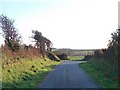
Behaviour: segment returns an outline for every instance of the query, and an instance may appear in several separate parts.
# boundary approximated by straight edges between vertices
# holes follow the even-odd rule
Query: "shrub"
[[[69,60],[68,56],[66,55],[68,54],[58,54],[57,56],[62,60]]]
[[[60,59],[54,54],[50,52],[49,52],[47,56],[48,56],[49,59],[56,61],[60,61]]]
[[[93,55],[86,55],[84,58],[84,60],[91,60],[89,59],[93,57]]]

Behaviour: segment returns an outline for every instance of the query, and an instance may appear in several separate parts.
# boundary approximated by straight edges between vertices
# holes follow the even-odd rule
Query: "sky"
[[[118,1],[120,0],[0,0],[0,14],[2,14],[6,15],[11,19],[15,20],[14,24],[18,31],[22,37],[23,43],[29,44],[34,43],[30,41],[34,41],[30,38],[32,35],[32,30],[37,30],[41,32],[42,32],[43,36],[44,36],[51,40],[54,48],[61,48],[82,49],[96,49],[107,48],[108,40],[112,39],[111,38],[111,33],[113,33],[118,27]],[[0,35],[0,44],[2,44],[4,39]]]

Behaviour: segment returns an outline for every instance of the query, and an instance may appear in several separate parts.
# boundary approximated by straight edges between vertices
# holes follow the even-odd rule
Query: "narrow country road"
[[[54,68],[56,69],[54,70],[48,74],[46,78],[43,82],[39,87],[40,88],[98,88],[98,86],[95,82],[83,69],[79,67],[79,63],[82,63],[86,61],[73,61],[65,60],[64,62]]]

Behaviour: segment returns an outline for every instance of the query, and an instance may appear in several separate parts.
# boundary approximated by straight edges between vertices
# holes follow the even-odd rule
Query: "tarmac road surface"
[[[49,73],[41,85],[40,84],[38,88],[40,89],[41,88],[99,88],[99,87],[95,81],[80,67],[79,68],[79,63],[83,63],[87,61],[75,61],[65,60],[64,62],[57,66],[55,68],[52,72]]]

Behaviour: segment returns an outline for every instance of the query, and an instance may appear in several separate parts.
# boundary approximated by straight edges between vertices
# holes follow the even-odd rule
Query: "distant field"
[[[72,60],[80,60],[84,59],[84,56],[69,56],[69,59]]]
[[[97,49],[53,49],[52,52],[56,54],[59,54],[64,53],[68,55],[69,56],[80,56],[89,55],[93,55],[95,50]]]

